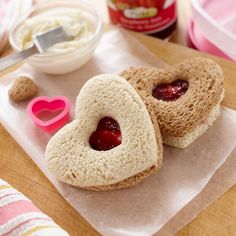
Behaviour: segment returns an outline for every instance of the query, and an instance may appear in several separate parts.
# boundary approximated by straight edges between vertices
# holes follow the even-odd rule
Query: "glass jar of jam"
[[[108,8],[111,22],[115,24],[119,24],[123,27],[128,29],[147,34],[160,38],[166,38],[175,30],[177,18],[176,17],[176,0],[107,0],[108,4]]]

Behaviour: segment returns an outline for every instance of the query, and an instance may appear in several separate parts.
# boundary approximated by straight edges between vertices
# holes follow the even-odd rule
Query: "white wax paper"
[[[74,101],[83,83],[92,76],[102,73],[117,73],[132,65],[152,65],[162,67],[166,66],[162,62],[143,46],[123,31],[114,30],[104,34],[104,35],[92,59],[82,68],[70,74],[58,76],[50,76],[39,72],[25,64],[16,71],[1,78],[0,83],[0,118],[1,122],[55,186],[67,201],[101,233],[105,235],[150,235],[162,231],[165,235],[172,234],[188,221],[209,203],[209,199],[213,200],[229,188],[235,182],[235,177],[228,176],[229,184],[225,185],[219,184],[222,188],[213,198],[205,198],[199,207],[194,207],[194,202],[202,192],[216,172],[222,166],[222,170],[227,171],[227,166],[223,165],[236,145],[236,112],[226,108],[222,108],[221,116],[208,131],[208,132],[187,148],[183,150],[164,146],[164,164],[160,172],[152,176],[135,187],[129,189],[106,192],[96,192],[81,190],[59,182],[53,177],[47,169],[44,162],[44,151],[50,136],[34,126],[26,112],[27,102],[17,104],[10,101],[7,93],[14,79],[20,75],[28,75],[33,78],[39,87],[40,95],[50,96],[63,95],[68,97],[72,103],[72,118],[74,114]],[[188,217],[178,217],[186,208]],[[222,178],[217,178],[218,183]],[[207,194],[211,195],[212,190]]]

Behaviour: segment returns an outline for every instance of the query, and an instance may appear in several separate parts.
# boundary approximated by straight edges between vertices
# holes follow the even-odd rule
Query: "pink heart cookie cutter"
[[[41,96],[34,99],[28,104],[27,108],[27,112],[30,117],[37,126],[47,132],[52,132],[56,131],[62,127],[67,123],[69,122],[70,117],[69,113],[70,109],[70,101],[67,97],[63,96],[58,96],[51,98],[43,96]],[[42,120],[38,117],[41,112],[53,112],[60,111],[61,109],[61,112],[56,116],[46,121]]]

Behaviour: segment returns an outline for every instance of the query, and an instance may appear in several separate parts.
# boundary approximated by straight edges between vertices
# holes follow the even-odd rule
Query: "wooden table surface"
[[[72,235],[99,235],[60,195],[57,191],[28,156],[0,124],[0,177],[7,181],[27,196],[44,212],[54,219],[60,225]],[[221,197],[201,213],[191,222],[182,229],[176,236],[227,235],[236,235],[236,185],[230,189]],[[172,64],[193,56],[199,55],[201,53],[174,44],[170,44],[160,40],[140,35],[136,35],[139,41],[143,43],[167,63]],[[213,58],[223,67],[225,74],[225,81],[226,95],[224,101],[224,105],[236,110],[236,64],[217,58]],[[189,10],[180,15],[178,33],[172,37],[172,41],[185,44],[184,37],[184,26],[186,23],[186,17],[189,13]],[[189,9],[189,5],[189,1],[182,0],[178,2],[184,5],[178,10]],[[103,6],[102,3],[99,7]]]

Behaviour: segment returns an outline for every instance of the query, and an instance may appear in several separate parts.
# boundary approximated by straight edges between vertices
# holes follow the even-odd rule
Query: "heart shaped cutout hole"
[[[185,94],[189,87],[189,85],[188,81],[182,80],[177,80],[169,84],[166,83],[160,84],[153,89],[152,92],[152,96],[157,99],[159,100],[166,101],[175,101],[183,95]]]
[[[53,111],[46,109],[42,110],[40,110],[36,115],[37,118],[44,122],[47,122],[55,118],[62,113],[63,109],[58,109]]]
[[[103,117],[98,123],[96,131],[94,131],[91,135],[89,139],[90,146],[95,150],[100,151],[106,151],[111,149],[120,145],[122,141],[122,137],[120,127],[117,121],[112,118],[107,116],[108,117]]]

